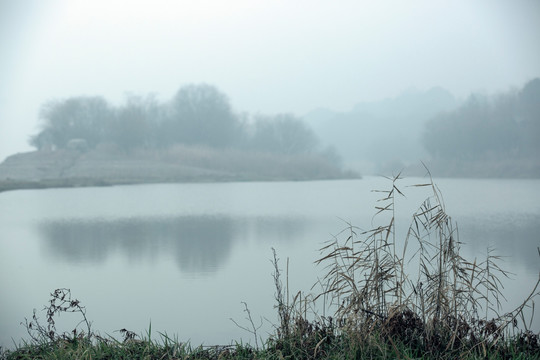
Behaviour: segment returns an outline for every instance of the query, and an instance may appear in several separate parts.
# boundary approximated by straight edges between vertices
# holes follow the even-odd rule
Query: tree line
[[[536,78],[526,83],[520,90],[512,90],[493,96],[471,95],[463,105],[452,111],[440,114],[431,119],[427,124],[423,136],[423,143],[426,149],[435,160],[480,161],[490,161],[520,159],[527,159],[536,160],[540,158],[540,78]]]
[[[122,106],[112,106],[102,97],[93,97],[83,96],[51,101],[44,104],[40,110],[41,130],[30,138],[30,144],[38,149],[64,149],[72,139],[83,139],[89,148],[93,148],[102,143],[112,143],[127,151],[137,148],[168,148],[176,144],[205,146],[218,149],[231,148],[291,155],[313,153],[319,152],[336,157],[332,150],[321,149],[319,140],[313,131],[299,118],[291,114],[281,114],[270,116],[260,115],[252,116],[234,111],[227,96],[212,85],[204,84],[192,84],[180,88],[169,102],[161,103],[152,96],[129,96]]]

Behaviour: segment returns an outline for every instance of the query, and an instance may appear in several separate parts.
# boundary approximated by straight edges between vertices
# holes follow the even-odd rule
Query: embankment
[[[306,154],[285,157],[266,153],[249,153],[236,150],[187,147],[183,146],[164,150],[136,150],[129,152],[100,148],[84,152],[65,149],[53,151],[38,151],[16,154],[9,157],[0,165],[0,191],[19,189],[60,187],[103,186],[125,184],[185,182],[259,181],[308,180],[347,178],[356,178],[357,174],[341,170],[338,166],[319,156]]]

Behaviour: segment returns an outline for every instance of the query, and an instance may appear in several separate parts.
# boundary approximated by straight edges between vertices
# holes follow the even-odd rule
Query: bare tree
[[[58,148],[64,148],[71,139],[78,138],[86,140],[89,146],[93,147],[97,144],[102,141],[105,134],[107,125],[113,115],[112,110],[106,101],[101,97],[75,97],[64,100],[58,101],[51,101],[43,105],[40,112],[40,117],[43,122],[42,131],[31,139],[31,144],[38,147],[43,146],[42,142],[46,140],[49,141]]]
[[[170,103],[169,114],[164,124],[162,133],[168,143],[200,144],[215,147],[224,147],[232,145],[239,134],[240,128],[238,120],[233,112],[227,96],[215,87],[207,84],[189,85],[180,88]]]
[[[291,114],[281,114],[274,116],[259,116],[255,119],[252,140],[252,146],[256,149],[269,152],[280,153],[288,155],[314,152],[319,146],[319,141],[315,134],[303,121]]]

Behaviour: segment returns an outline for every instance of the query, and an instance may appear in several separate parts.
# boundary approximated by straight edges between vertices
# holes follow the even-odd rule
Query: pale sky
[[[269,114],[291,111],[300,116],[318,107],[347,111],[360,101],[371,101],[395,96],[410,88],[426,90],[434,86],[442,86],[461,98],[473,92],[492,93],[522,86],[527,81],[540,75],[540,0],[464,0],[328,1],[308,0],[268,1],[246,0],[197,1],[133,0],[0,0],[0,161],[11,154],[30,150],[27,138],[38,131],[40,105],[49,100],[84,95],[101,95],[114,104],[122,103],[126,93],[144,94],[155,93],[160,101],[167,101],[182,85],[205,82],[214,85],[228,95],[235,110]]]

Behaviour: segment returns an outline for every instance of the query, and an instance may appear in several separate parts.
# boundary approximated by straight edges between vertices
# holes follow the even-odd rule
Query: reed
[[[429,181],[415,186],[429,188],[430,194],[414,213],[406,235],[402,238],[396,237],[396,197],[404,195],[398,186],[401,174],[389,179],[391,183],[389,189],[377,191],[382,195],[377,204],[375,218],[383,218],[383,224],[364,231],[349,224],[345,229],[321,249],[322,255],[317,263],[325,266],[326,274],[322,282],[324,290],[317,296],[328,298],[333,309],[340,333],[352,336],[361,344],[368,344],[375,338],[394,347],[397,342],[418,354],[428,354],[432,356],[464,357],[468,354],[503,352],[506,344],[512,339],[538,339],[538,336],[529,331],[524,316],[524,308],[533,304],[532,299],[540,294],[537,290],[540,278],[522,305],[510,312],[501,315],[502,285],[500,279],[509,275],[497,265],[500,258],[489,248],[487,258],[481,261],[464,259],[459,252],[461,244],[457,225],[447,213],[441,192],[434,183],[428,170]]]

